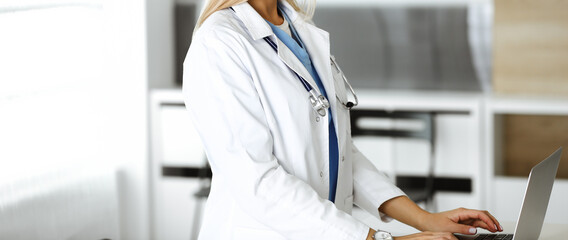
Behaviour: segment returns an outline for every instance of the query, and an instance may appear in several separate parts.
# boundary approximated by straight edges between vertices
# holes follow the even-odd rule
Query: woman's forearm
[[[379,207],[378,211],[383,213],[401,222],[411,226],[421,231],[425,230],[423,226],[426,218],[430,213],[426,211],[421,208],[406,196],[400,196],[391,199],[385,202]]]

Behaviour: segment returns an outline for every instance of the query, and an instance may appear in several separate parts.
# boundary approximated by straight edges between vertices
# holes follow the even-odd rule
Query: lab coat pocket
[[[235,240],[264,240],[268,239],[275,240],[285,240],[285,238],[281,235],[273,231],[265,229],[248,228],[242,227],[235,227],[234,230],[232,239]]]

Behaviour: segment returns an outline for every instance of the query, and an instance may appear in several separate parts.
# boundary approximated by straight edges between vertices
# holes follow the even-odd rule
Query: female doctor
[[[330,56],[330,43],[328,33],[314,26],[310,21],[315,3],[309,0],[303,9],[293,0],[209,0],[201,16],[184,64],[183,92],[186,105],[203,142],[213,173],[211,188],[200,233],[200,239],[209,240],[234,239],[251,240],[255,239],[328,240],[401,239],[457,239],[450,233],[475,234],[477,226],[493,232],[502,230],[497,220],[485,211],[460,209],[439,213],[426,212],[409,199],[367,160],[352,143],[350,130],[349,109],[353,104],[348,101],[349,85],[345,84],[342,74]],[[413,235],[394,237],[383,229],[373,230],[350,215],[353,203],[384,221],[395,219],[423,231]]]

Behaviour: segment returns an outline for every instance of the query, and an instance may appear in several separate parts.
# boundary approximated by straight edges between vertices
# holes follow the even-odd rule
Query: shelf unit
[[[168,89],[152,90],[150,94],[151,157],[150,162],[151,170],[150,183],[151,189],[152,239],[197,239],[197,235],[200,224],[200,217],[204,207],[204,200],[195,196],[203,187],[207,181],[199,178],[206,163],[205,154],[198,135],[194,129],[188,112],[185,107],[181,89]]]
[[[383,91],[358,89],[357,93],[360,103],[356,109],[395,111],[433,112],[434,116],[436,141],[434,169],[434,176],[445,177],[467,178],[471,179],[471,193],[437,192],[435,200],[438,204],[434,208],[440,211],[462,206],[473,208],[481,208],[485,205],[482,188],[484,179],[481,174],[482,165],[482,132],[477,130],[482,128],[482,107],[483,99],[481,94],[466,92],[412,91]],[[416,142],[402,139],[372,139],[359,137],[354,140],[359,149],[381,170],[389,174],[403,174],[418,175],[425,174],[428,164],[429,151],[428,147]]]
[[[541,115],[568,116],[568,97],[523,96],[505,95],[488,95],[484,97],[485,101],[485,143],[484,172],[488,174],[484,177],[487,181],[485,187],[486,191],[485,200],[488,209],[498,218],[507,221],[516,221],[517,219],[527,181],[526,177],[520,177],[506,176],[498,174],[501,161],[501,131],[498,121],[499,115],[505,115],[509,114],[518,115]],[[568,180],[564,179],[557,179],[554,186],[545,221],[564,224],[568,222],[565,216],[568,215],[568,210],[565,206],[565,201],[568,197]],[[568,154],[565,146],[564,154]]]

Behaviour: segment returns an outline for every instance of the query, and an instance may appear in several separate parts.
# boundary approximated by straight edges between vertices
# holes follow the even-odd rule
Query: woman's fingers
[[[502,230],[498,221],[490,214],[486,211],[475,210],[465,209],[459,209],[461,210],[458,214],[459,219],[458,223],[469,223],[472,219],[474,224],[478,221],[481,221],[486,224],[483,228],[487,229],[489,231],[494,232]]]
[[[477,233],[477,230],[475,226],[465,225],[466,224],[453,223],[452,226],[450,226],[448,227],[449,231],[453,232],[454,233],[458,233],[467,235],[471,235]]]
[[[486,214],[492,219],[495,224],[498,231],[503,231],[503,229],[501,225],[497,219],[491,214],[487,211],[484,211],[485,213]]]
[[[471,220],[459,222],[462,224],[477,228],[490,229],[488,225],[484,222],[480,220],[471,219]]]
[[[492,232],[502,231],[500,224],[488,211],[479,211],[479,215],[483,217],[481,218],[480,218],[486,225],[484,228]]]
[[[481,221],[475,221],[471,224],[468,224],[474,227],[479,228],[488,229],[488,226],[485,222]]]
[[[466,209],[464,208],[457,209],[445,212],[431,214],[425,223],[421,225],[421,230],[449,232],[464,234],[469,235],[477,233],[477,228],[481,228],[486,229],[491,232],[502,231],[502,228],[497,220],[490,213],[486,211]]]

